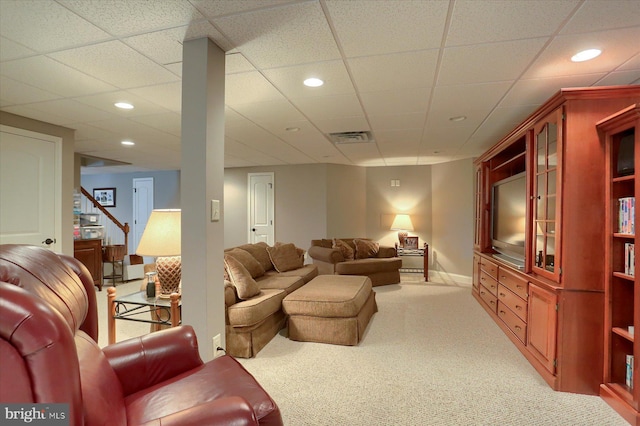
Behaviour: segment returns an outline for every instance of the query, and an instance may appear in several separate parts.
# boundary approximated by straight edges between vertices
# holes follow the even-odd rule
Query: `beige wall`
[[[0,124],[62,138],[62,166],[61,175],[62,181],[61,196],[62,210],[61,214],[62,232],[62,239],[60,247],[60,251],[65,254],[73,256],[73,189],[80,184],[75,181],[74,154],[74,130],[0,111]]]
[[[340,165],[327,165],[326,194],[326,201],[327,205],[326,216],[327,225],[325,233],[316,238],[331,238],[367,236],[366,223],[362,219],[366,213],[367,202],[366,195],[366,168]]]
[[[392,246],[398,241],[397,232],[389,230],[396,214],[405,213],[410,215],[414,229],[409,235],[419,237],[420,246],[425,242],[432,244],[431,237],[431,210],[432,200],[431,177],[431,166],[395,166],[393,167],[379,167],[367,168],[367,183],[366,187],[367,195],[367,236],[378,241],[382,244]],[[400,186],[391,186],[391,180],[399,180]]]
[[[473,182],[474,176],[472,159],[467,159],[446,163],[432,165],[433,211],[432,225],[433,229],[432,264],[433,271],[439,271],[442,277],[449,275],[461,275],[470,277],[472,273],[473,225]]]

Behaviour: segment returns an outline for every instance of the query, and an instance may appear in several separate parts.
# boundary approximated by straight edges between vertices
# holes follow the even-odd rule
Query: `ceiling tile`
[[[636,0],[586,0],[581,6],[575,14],[563,28],[560,33],[563,34],[574,34],[618,28],[623,28],[637,26],[640,24],[640,6]]]
[[[319,130],[325,134],[342,132],[363,131],[369,131],[370,127],[365,117],[363,116],[345,116],[331,119],[320,119],[314,120],[314,124],[318,127]]]
[[[543,47],[546,39],[542,38],[530,39],[469,46],[445,48],[443,55],[442,65],[438,75],[438,85],[446,85],[491,82],[509,80],[514,80],[522,74],[535,56]]]
[[[546,0],[508,1],[494,1],[456,0],[446,40],[446,46],[455,46],[466,45],[549,36],[555,33],[567,16],[576,6],[580,2],[576,0],[567,0],[551,2]],[[553,13],[549,12],[549,6],[553,7]]]
[[[225,56],[225,72],[227,75],[231,74],[247,72],[252,71],[256,71],[255,67],[240,53],[235,53],[229,54],[228,52]]]
[[[60,96],[38,88],[24,84],[18,81],[12,80],[3,76],[0,76],[0,106],[4,106],[45,101],[59,98]]]
[[[101,28],[113,35],[122,36],[168,28],[187,24],[204,18],[189,2],[177,0],[149,1],[120,1],[116,2],[100,0],[58,0],[58,1],[89,21],[100,23]]]
[[[225,82],[225,104],[232,106],[239,104],[244,104],[252,102],[261,102],[279,100],[283,99],[282,94],[277,90],[258,72],[250,72],[246,73],[227,75]]]
[[[166,113],[153,114],[149,115],[132,117],[131,121],[142,123],[148,126],[168,133],[177,137],[181,137],[181,118],[180,114],[173,112],[164,112]]]
[[[1,1],[0,6],[0,35],[1,35],[39,52],[47,52],[101,41],[111,38],[109,34],[57,3],[52,1]]]
[[[613,31],[605,31],[585,34],[561,36],[555,38],[545,51],[539,56],[531,67],[522,77],[526,79],[575,75],[605,72],[617,64],[623,63],[638,54],[638,44],[631,43],[627,40],[640,40],[640,26]],[[602,50],[602,54],[593,60],[577,63],[570,61],[571,56],[587,48],[598,48]]]
[[[344,94],[354,94],[355,90],[345,66],[342,61],[329,61],[324,62],[281,68],[262,71],[268,80],[288,98],[315,97]],[[319,78],[324,81],[324,85],[320,87],[308,87],[303,84],[304,80],[311,77]]]
[[[51,92],[64,97],[73,97],[115,90],[116,87],[43,56],[29,58],[21,59],[0,63],[0,73],[5,76],[17,81]]]
[[[384,144],[392,144],[395,146],[410,144],[418,145],[422,136],[422,127],[418,128],[410,128],[391,130],[380,130],[375,132],[375,139],[379,144],[380,146]]]
[[[326,96],[310,98],[308,97],[291,99],[295,106],[299,108],[305,116],[313,121],[339,118],[347,116],[362,116],[364,115],[359,101],[355,94],[344,94],[342,95]]]
[[[9,60],[16,59],[23,57],[30,56],[35,53],[35,51],[15,42],[4,37],[0,37],[0,62]]]
[[[348,63],[358,90],[364,92],[423,87],[429,87],[433,85],[438,57],[438,49],[412,52],[349,59]]]
[[[580,76],[572,76],[521,80],[515,83],[500,103],[500,107],[509,107],[522,105],[541,104],[561,89],[567,87],[586,87],[592,85],[605,75],[601,74],[587,74]]]
[[[388,2],[378,1],[357,1],[327,0],[326,5],[329,12],[331,22],[336,30],[338,41],[342,47],[347,57],[352,57],[418,50],[440,47],[448,11],[448,2],[440,1],[427,2],[420,0],[412,1],[408,0]]]
[[[179,80],[174,74],[135,51],[120,41],[112,41],[84,47],[67,50],[49,55],[53,59],[121,88],[137,87],[169,82]],[[119,58],[115,62],[113,58]]]
[[[159,85],[143,87],[129,90],[130,92],[171,111],[177,112],[181,112],[182,96],[182,82],[175,82],[177,83],[159,84]]]
[[[267,68],[338,59],[340,55],[319,3],[315,2],[303,2],[271,9],[266,9],[239,15],[235,15],[214,19],[214,23],[229,39],[236,46],[241,46],[243,54],[259,68]]]
[[[304,116],[288,101],[282,100],[263,102],[257,102],[246,104],[238,104],[234,105],[233,109],[240,114],[254,122],[260,125],[268,123],[280,123],[283,128],[290,122],[304,120]]]
[[[627,71],[613,72],[607,75],[603,78],[598,81],[597,85],[601,85],[605,86],[610,85],[617,85],[638,84],[640,81],[640,70],[633,71]]]
[[[417,88],[413,89],[402,89],[390,91],[383,91],[362,93],[361,98],[366,111],[368,115],[387,115],[417,113],[426,113],[429,101],[430,93],[430,88]]]
[[[210,19],[215,17],[258,9],[266,8],[292,2],[292,0],[264,0],[256,1],[248,0],[222,1],[200,0],[190,0],[206,17]]]
[[[60,99],[30,104],[29,107],[52,115],[56,115],[64,119],[57,124],[67,125],[71,123],[80,122],[100,120],[105,120],[114,117],[114,114],[86,105],[71,99]]]
[[[87,105],[124,117],[132,117],[166,112],[166,110],[155,103],[151,102],[140,96],[129,91],[119,90],[117,91],[107,92],[89,96],[76,97],[74,100]],[[131,104],[135,107],[129,110],[117,108],[114,104],[117,102],[126,102]]]
[[[369,115],[369,120],[374,131],[385,130],[391,130],[407,128],[422,128],[425,123],[426,113],[411,113],[409,114],[373,115]]]

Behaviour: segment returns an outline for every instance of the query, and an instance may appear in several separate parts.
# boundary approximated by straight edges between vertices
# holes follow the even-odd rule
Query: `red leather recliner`
[[[257,425],[282,425],[281,414],[276,404],[253,377],[233,357],[223,356],[206,363],[199,357],[196,336],[191,326],[183,326],[161,331],[111,345],[101,350],[97,344],[98,328],[95,292],[92,278],[84,265],[72,258],[38,247],[19,245],[0,245],[0,401],[4,403],[68,403],[70,425]]]

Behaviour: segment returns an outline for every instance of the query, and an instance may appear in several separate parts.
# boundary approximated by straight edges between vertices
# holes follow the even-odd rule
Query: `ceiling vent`
[[[374,142],[371,136],[371,133],[367,131],[354,131],[350,132],[330,133],[329,135],[333,143],[338,145],[341,144],[350,144],[367,143]]]

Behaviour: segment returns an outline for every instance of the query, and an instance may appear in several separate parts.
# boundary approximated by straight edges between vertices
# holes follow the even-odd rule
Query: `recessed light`
[[[298,127],[287,127],[285,130],[289,132],[296,132],[300,130],[300,128]]]
[[[462,115],[461,116],[457,116],[449,118],[450,121],[454,122],[458,122],[466,120],[467,117]]]
[[[305,80],[304,80],[303,84],[306,86],[311,87],[319,87],[323,85],[324,83],[321,79],[315,78],[309,78]]]
[[[117,108],[124,109],[132,109],[135,107],[131,104],[126,102],[117,102],[114,104]]]
[[[120,142],[122,143],[120,144],[127,146],[132,146],[136,144],[133,141],[125,140]]]
[[[574,62],[581,62],[590,60],[600,55],[601,54],[601,50],[597,49],[589,49],[579,52],[573,56],[572,56],[571,60]]]

